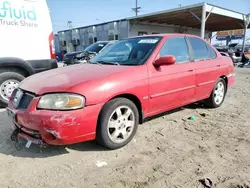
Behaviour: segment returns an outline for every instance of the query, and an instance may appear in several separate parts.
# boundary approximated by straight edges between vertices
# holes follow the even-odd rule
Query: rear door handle
[[[217,67],[220,67],[222,65],[217,65]]]
[[[188,70],[188,72],[193,72],[193,70]]]

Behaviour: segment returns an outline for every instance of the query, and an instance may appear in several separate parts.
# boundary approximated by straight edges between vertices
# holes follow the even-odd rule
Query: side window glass
[[[164,56],[171,55],[175,56],[176,60],[176,63],[181,63],[190,62],[188,49],[186,41],[184,37],[172,37],[174,38],[169,38],[162,47],[159,54],[161,57]]]
[[[211,48],[207,43],[207,46],[209,54],[210,59],[215,59],[217,57],[216,52],[212,49],[214,48]]]
[[[191,44],[193,51],[195,61],[196,60],[202,60],[209,59],[209,55],[206,43],[200,39],[199,38],[191,37],[190,36],[189,40]]]

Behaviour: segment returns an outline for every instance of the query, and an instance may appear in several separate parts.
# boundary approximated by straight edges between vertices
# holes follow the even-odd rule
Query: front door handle
[[[193,72],[193,70],[188,70],[188,72]]]
[[[222,65],[217,65],[217,67],[220,67]]]

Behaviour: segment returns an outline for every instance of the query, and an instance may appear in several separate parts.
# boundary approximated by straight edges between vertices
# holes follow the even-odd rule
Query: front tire
[[[209,98],[205,100],[205,105],[207,105],[209,107],[213,108],[217,108],[221,106],[223,104],[225,97],[227,89],[227,87],[226,83],[224,79],[220,78],[221,79],[218,79],[211,94]]]
[[[14,72],[2,72],[4,73],[0,73],[0,106],[2,107],[6,107],[8,103],[10,95],[12,94],[13,90],[17,88],[19,84],[25,77],[22,75],[18,73]]]
[[[116,98],[106,103],[100,113],[98,121],[97,130],[96,135],[97,133],[97,140],[100,144],[109,149],[117,149],[122,147],[129,143],[132,139],[136,133],[139,122],[139,115],[138,110],[136,106],[133,102],[128,99],[124,98]]]

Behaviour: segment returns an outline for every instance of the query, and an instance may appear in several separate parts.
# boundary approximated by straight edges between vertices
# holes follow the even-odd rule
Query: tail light
[[[53,32],[52,32],[49,37],[49,43],[50,55],[51,59],[56,59],[55,46],[54,40],[54,36]]]

